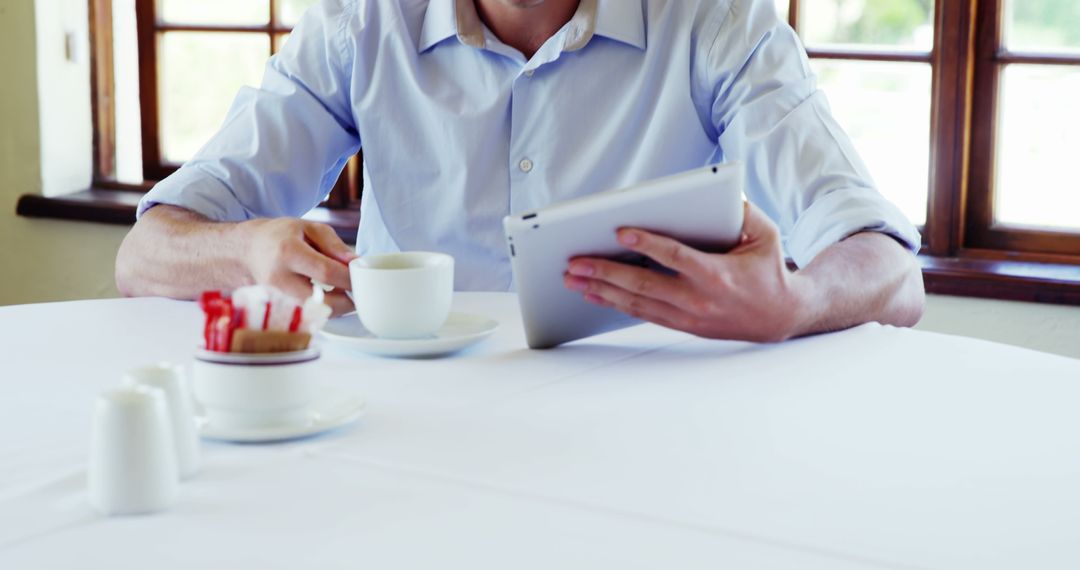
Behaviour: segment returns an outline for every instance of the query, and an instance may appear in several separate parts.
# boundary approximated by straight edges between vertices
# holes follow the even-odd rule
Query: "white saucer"
[[[250,429],[230,429],[216,426],[205,417],[199,417],[197,427],[199,433],[203,438],[224,441],[249,443],[282,441],[312,436],[336,428],[347,425],[357,420],[362,414],[366,405],[363,399],[325,388],[317,397],[309,409],[309,417],[307,421],[299,424]]]
[[[320,332],[327,339],[366,353],[382,356],[401,357],[427,357],[445,355],[465,348],[491,335],[499,327],[497,322],[484,316],[460,313],[451,313],[446,322],[433,336],[419,339],[386,339],[376,337],[366,329],[355,314],[348,315],[330,320]]]

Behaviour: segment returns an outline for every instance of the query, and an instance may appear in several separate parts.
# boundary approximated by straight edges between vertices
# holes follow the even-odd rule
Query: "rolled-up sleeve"
[[[871,231],[889,234],[914,253],[918,251],[922,237],[901,211],[878,192],[871,176],[845,132],[834,119],[824,94],[818,90],[806,54],[795,32],[778,18],[771,0],[732,0],[725,15],[721,18],[702,73],[710,90],[707,112],[718,143],[719,160],[744,162],[747,173],[747,197],[761,208],[780,226],[788,255],[802,268],[824,249],[858,232]]]
[[[281,52],[269,60],[260,89],[245,87],[239,92],[220,130],[192,159],[171,176],[157,184],[139,203],[139,216],[157,204],[169,204],[186,208],[217,221],[240,221],[259,217],[300,216],[321,202],[330,191],[348,158],[360,148],[360,139],[351,109],[349,62],[352,58],[347,25],[352,6],[350,0],[325,0],[312,7],[297,26]]]

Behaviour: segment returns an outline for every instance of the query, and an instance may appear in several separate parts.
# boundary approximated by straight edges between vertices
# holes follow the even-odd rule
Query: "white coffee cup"
[[[175,503],[179,482],[175,448],[165,394],[161,389],[147,386],[130,386],[103,392],[97,399],[92,429],[88,473],[88,494],[91,505],[105,515],[119,515],[147,513],[165,509]]]
[[[209,422],[218,429],[241,430],[303,425],[312,420],[309,408],[316,392],[316,384],[312,369],[320,354],[317,349],[311,348],[304,351],[260,354],[220,353],[201,350],[197,351],[193,367],[195,398],[202,406]]]
[[[360,319],[366,329],[376,336],[391,339],[413,339],[431,336],[446,322],[451,308],[454,278],[454,259],[446,254],[426,252],[404,252],[364,256],[349,263],[353,292],[353,299]]]
[[[158,364],[134,369],[127,372],[124,377],[124,383],[129,386],[148,386],[161,389],[165,396],[175,443],[180,478],[187,478],[198,472],[199,462],[199,444],[195,426],[195,419],[191,391],[182,367],[169,363]]]

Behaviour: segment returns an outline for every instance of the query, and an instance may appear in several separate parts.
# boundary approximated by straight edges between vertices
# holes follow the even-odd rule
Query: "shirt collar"
[[[594,34],[599,35],[637,47],[645,50],[645,26],[642,3],[629,0],[581,0],[577,11],[569,23],[564,41],[564,51],[575,51],[586,46]],[[474,0],[431,0],[428,5],[421,31],[418,51],[423,52],[449,37],[457,36],[462,43],[477,48],[486,47],[485,28],[476,11]]]
[[[597,4],[596,20],[594,33],[598,35],[630,45],[642,50],[646,49],[646,32],[643,1],[623,0],[595,0]]]
[[[465,44],[473,47],[482,48],[485,44],[483,24],[478,15],[472,0],[431,0],[428,4],[421,32],[418,51],[423,52],[440,42],[450,37],[456,36]]]

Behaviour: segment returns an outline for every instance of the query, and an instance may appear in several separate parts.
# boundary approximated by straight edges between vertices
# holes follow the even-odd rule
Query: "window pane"
[[[250,25],[266,25],[269,21],[269,0],[159,0],[160,16],[162,22],[187,24]]]
[[[903,211],[914,224],[925,223],[928,193],[929,137],[931,98],[931,69],[929,65],[918,63],[866,62],[825,60],[815,60],[811,63],[819,77],[819,84],[828,96],[834,115],[853,140],[856,148],[868,166],[880,191]]]
[[[1080,147],[1080,113],[1075,112],[1080,85],[1080,68],[1017,65],[1005,67],[1001,94],[998,139],[995,218],[998,222],[1015,225],[1080,229],[1080,184],[1076,173],[1077,151]]]
[[[291,27],[298,23],[304,12],[311,6],[315,4],[318,0],[281,0],[277,3],[280,8],[279,20],[282,25]]]
[[[899,47],[930,51],[933,46],[933,24],[934,0],[800,0],[800,31],[808,45],[851,44]]]
[[[144,182],[142,158],[142,141],[139,93],[139,73],[137,29],[135,14],[135,0],[112,0],[112,24],[114,89],[113,108],[115,115],[115,175],[118,182],[136,184]]]
[[[789,20],[789,14],[790,0],[775,0],[777,11],[780,18],[785,22]]]
[[[244,33],[210,33],[168,32],[163,35],[161,57],[159,61],[161,82],[161,138],[163,156],[166,161],[179,163],[187,160],[202,146],[219,127],[240,87],[244,85],[258,86],[269,51],[270,36],[266,34]]]
[[[292,34],[286,33],[284,34],[276,34],[274,40],[274,53],[280,52],[291,35]]]
[[[1012,50],[1046,51],[1069,50],[1080,50],[1080,0],[1006,0],[1006,45]]]

